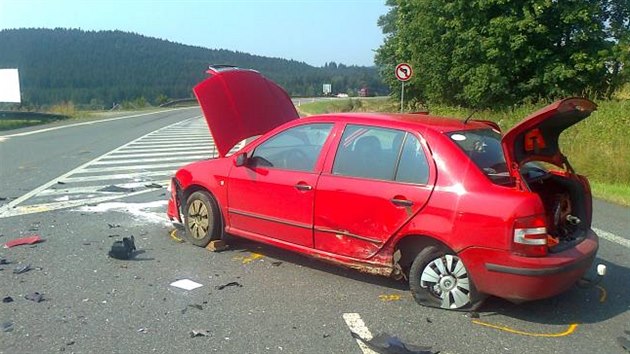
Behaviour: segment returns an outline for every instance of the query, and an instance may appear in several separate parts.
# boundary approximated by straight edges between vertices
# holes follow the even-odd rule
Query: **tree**
[[[507,105],[530,100],[549,99],[573,95],[608,96],[623,83],[624,59],[627,63],[630,24],[630,0],[579,0],[565,1],[542,0],[387,0],[391,10],[377,22],[386,36],[385,42],[377,51],[376,62],[385,81],[393,88],[399,86],[392,74],[397,62],[409,62],[415,70],[407,95],[420,100],[476,107],[503,104]]]

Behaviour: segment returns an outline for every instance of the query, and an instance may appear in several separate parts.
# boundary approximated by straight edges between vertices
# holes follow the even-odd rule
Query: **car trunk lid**
[[[507,132],[501,140],[508,164],[513,176],[517,177],[519,167],[529,161],[540,161],[550,163],[559,167],[568,167],[567,160],[561,152],[558,144],[559,136],[564,130],[588,117],[597,107],[596,103],[584,98],[569,98],[552,103],[527,117]]]
[[[239,142],[250,137],[263,134],[286,122],[300,118],[288,94],[279,86],[256,71],[222,66],[224,67],[212,67],[207,71],[211,76],[195,86],[193,90],[200,104],[220,157],[224,156]]]

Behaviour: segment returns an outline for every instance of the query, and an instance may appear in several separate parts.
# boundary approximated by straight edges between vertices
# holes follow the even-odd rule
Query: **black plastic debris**
[[[113,224],[109,223],[107,224],[110,229],[115,228],[119,228],[122,226],[119,224]]]
[[[362,338],[356,333],[351,331],[352,337],[364,343],[367,347],[380,354],[433,354],[438,353],[430,350],[431,346],[418,346],[404,343],[397,337],[388,335],[387,333],[382,333],[375,336],[370,340],[366,340]]]
[[[61,181],[57,181],[57,184],[61,185],[65,185],[66,183]]]
[[[222,285],[221,285],[214,287],[218,290],[222,290],[227,287],[242,287],[242,284],[241,284],[237,282],[229,282],[229,283]]]
[[[0,201],[6,201],[7,199],[7,197],[0,197]]]
[[[14,324],[12,322],[8,321],[0,324],[0,330],[2,330],[4,332],[9,332],[13,330],[13,328]]]
[[[192,338],[199,337],[203,337],[211,335],[209,330],[191,330],[190,333],[190,337]]]
[[[143,185],[147,188],[150,188],[159,189],[163,188],[163,186],[159,184],[155,183],[149,183],[151,184],[147,184]]]
[[[188,307],[194,308],[199,310],[203,310],[203,309],[202,305],[198,304],[189,304]]]
[[[127,193],[134,192],[136,190],[132,188],[127,188],[114,185],[109,185],[109,186],[99,189],[96,191],[105,192],[125,193]]]
[[[10,303],[14,301],[12,297],[10,296],[5,296],[2,300],[3,303]]]
[[[21,265],[14,268],[13,273],[16,274],[21,274],[31,270],[31,265],[29,264],[24,264],[26,265]]]
[[[283,262],[281,261],[275,261],[271,263],[272,265],[277,267],[281,265]]]
[[[120,241],[115,241],[111,247],[110,251],[108,253],[110,257],[123,260],[127,260],[133,257],[134,253],[136,249],[134,238],[133,236],[129,237],[125,237]]]
[[[24,296],[25,299],[38,303],[44,300],[43,295],[38,292],[33,292]]]
[[[9,262],[7,259],[0,257],[0,265],[6,265],[10,264],[10,260]]]

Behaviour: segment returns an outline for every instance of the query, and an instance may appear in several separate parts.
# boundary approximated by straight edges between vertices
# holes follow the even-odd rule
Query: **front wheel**
[[[466,267],[458,256],[449,253],[435,246],[429,246],[422,250],[415,258],[409,272],[409,283],[412,294],[417,303],[424,306],[437,307],[454,310],[462,310],[474,308],[479,304],[480,300],[473,283],[468,274]]]
[[[220,224],[221,226],[219,211],[215,201],[208,193],[202,191],[198,191],[191,194],[187,200],[185,211],[186,238],[192,243],[197,246],[203,247],[207,246],[210,241],[217,240],[221,238]]]

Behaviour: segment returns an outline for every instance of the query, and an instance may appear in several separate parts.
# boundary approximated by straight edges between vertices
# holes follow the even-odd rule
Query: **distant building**
[[[363,97],[368,97],[369,95],[369,91],[367,87],[362,87],[358,92],[358,96]]]

